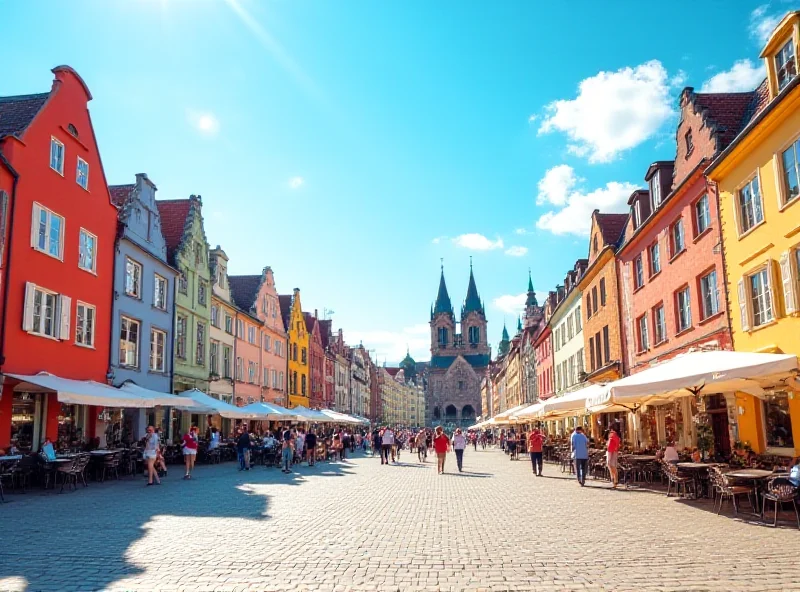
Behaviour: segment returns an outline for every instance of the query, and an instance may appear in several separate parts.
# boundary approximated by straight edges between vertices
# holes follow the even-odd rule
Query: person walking
[[[382,445],[381,449],[382,453],[382,464],[388,465],[390,454],[392,462],[395,462],[394,453],[394,446],[395,440],[394,433],[390,427],[386,427],[383,432],[382,437]]]
[[[293,439],[292,431],[288,428],[286,428],[283,433],[282,438],[282,466],[283,464],[282,473],[292,473],[291,469],[294,452]]]
[[[246,424],[242,424],[241,432],[237,440],[237,453],[239,461],[239,471],[250,471],[250,450],[252,446],[248,429]]]
[[[191,479],[191,474],[194,468],[198,447],[197,426],[193,425],[188,433],[184,435],[182,439],[183,447],[183,452],[185,463],[185,472],[184,479],[186,480]]]
[[[156,472],[155,465],[160,443],[159,436],[156,434],[153,426],[148,426],[147,430],[147,434],[145,438],[145,448],[143,453],[143,457],[147,468],[148,480],[147,487],[156,484],[161,485],[160,479]]]
[[[382,439],[380,431],[377,427],[372,434],[372,456],[374,456],[379,453],[383,459],[381,446],[382,444]]]
[[[315,462],[317,442],[317,436],[314,430],[310,429],[305,437],[305,444],[306,454],[308,466],[314,466]]]
[[[462,473],[464,451],[466,447],[466,439],[462,432],[461,428],[457,428],[453,437],[452,444],[456,456],[458,471]]]
[[[415,443],[417,450],[418,454],[418,458],[420,462],[426,462],[427,452],[427,448],[426,444],[427,436],[425,430],[420,430],[417,434],[415,439]]]
[[[618,456],[620,445],[619,427],[617,425],[613,425],[610,429],[607,442],[606,463],[610,473],[612,484],[612,488],[616,489],[618,485]]]
[[[581,486],[585,485],[586,474],[588,466],[588,439],[583,432],[583,426],[577,426],[570,439],[571,452],[575,463],[576,476]]]
[[[441,426],[437,426],[433,440],[433,444],[437,459],[437,466],[438,474],[444,474],[444,469],[447,451],[448,451],[450,444],[449,438],[445,435]]]
[[[543,460],[543,453],[542,449],[544,441],[544,437],[543,436],[538,428],[534,428],[528,438],[528,448],[532,464],[533,473],[537,476],[542,476]]]

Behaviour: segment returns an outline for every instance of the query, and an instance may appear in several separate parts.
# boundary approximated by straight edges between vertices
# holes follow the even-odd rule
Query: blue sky
[[[652,160],[673,158],[677,97],[684,85],[716,91],[752,90],[764,77],[757,53],[776,18],[795,6],[781,2],[676,2],[672,3],[429,1],[88,0],[11,2],[2,2],[5,56],[0,96],[47,91],[54,65],[69,64],[82,75],[95,97],[90,106],[109,183],[131,183],[136,172],[145,172],[158,184],[160,199],[202,194],[209,243],[222,245],[231,259],[230,273],[258,273],[264,265],[272,266],[281,293],[300,286],[305,309],[334,309],[334,323],[352,344],[361,340],[382,360],[398,361],[408,344],[417,360],[427,359],[429,310],[437,289],[441,257],[454,306],[465,297],[471,255],[478,287],[488,309],[490,343],[497,344],[504,319],[514,325],[529,267],[540,295],[560,282],[577,257],[586,257],[588,221],[591,210],[625,211],[625,201]]]

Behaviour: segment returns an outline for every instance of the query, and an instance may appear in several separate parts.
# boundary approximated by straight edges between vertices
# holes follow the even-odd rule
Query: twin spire
[[[478,292],[472,268],[472,263],[470,260],[470,273],[467,294],[461,312],[462,318],[471,312],[478,312],[485,315],[485,309]],[[439,287],[436,301],[432,309],[431,317],[443,313],[448,314],[454,318],[454,312],[450,298],[447,289],[442,265]]]

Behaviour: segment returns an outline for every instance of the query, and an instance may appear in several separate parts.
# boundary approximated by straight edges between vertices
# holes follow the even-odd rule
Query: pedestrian
[[[542,448],[544,440],[543,436],[538,428],[534,428],[528,439],[528,447],[532,464],[533,473],[537,476],[542,476],[543,460],[543,455]]]
[[[372,434],[372,456],[374,456],[379,453],[383,459],[381,446],[382,444],[382,439],[380,430],[377,427]]]
[[[477,434],[473,432],[470,436],[474,451],[477,451],[477,443],[478,437],[477,439]]]
[[[619,427],[615,425],[610,428],[607,442],[606,463],[610,473],[612,484],[612,488],[616,489],[618,485],[618,456],[620,445]]]
[[[571,454],[575,464],[576,476],[581,486],[585,485],[586,474],[588,465],[588,439],[583,432],[583,427],[578,425],[570,438]]]
[[[148,481],[147,486],[153,485],[154,483],[160,485],[161,483],[155,468],[156,459],[160,443],[159,436],[156,434],[153,426],[148,426],[147,430],[147,434],[145,438],[145,448],[143,453],[143,457],[146,464],[148,476]]]
[[[316,451],[317,443],[317,435],[312,428],[308,433],[305,438],[305,444],[307,460],[308,466],[314,466],[315,460]]]
[[[381,449],[382,453],[382,464],[389,465],[389,457],[391,454],[391,461],[395,463],[395,457],[394,448],[395,440],[394,433],[389,426],[383,429],[382,440],[382,445]]]
[[[426,442],[427,437],[424,430],[420,430],[417,434],[415,440],[415,444],[417,448],[419,462],[426,462],[427,453]]]
[[[295,438],[295,463],[301,463],[305,458],[305,439],[306,437],[304,428],[298,428]]]
[[[437,457],[437,466],[438,474],[444,474],[444,469],[446,454],[449,448],[450,442],[447,436],[445,435],[441,426],[437,426],[433,440],[434,449]]]
[[[452,444],[456,457],[458,470],[462,473],[464,451],[466,447],[466,439],[462,432],[461,428],[457,428],[453,437]]]
[[[237,440],[237,453],[239,461],[239,471],[250,471],[250,450],[252,446],[250,439],[250,435],[246,424],[243,423],[240,434]]]
[[[283,433],[282,440],[282,462],[283,466],[282,471],[284,473],[291,473],[291,466],[294,453],[292,431],[288,428],[286,428]]]
[[[198,439],[197,434],[198,430],[197,426],[193,425],[188,433],[184,435],[182,439],[183,447],[183,452],[185,464],[185,474],[184,479],[191,479],[191,474],[194,467],[197,454],[198,444]]]

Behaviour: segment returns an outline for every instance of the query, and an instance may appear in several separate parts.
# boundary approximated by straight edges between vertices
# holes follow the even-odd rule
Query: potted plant
[[[707,413],[700,413],[693,419],[696,425],[697,441],[697,447],[701,453],[702,459],[705,462],[707,455],[712,449],[714,441],[713,431]]]

